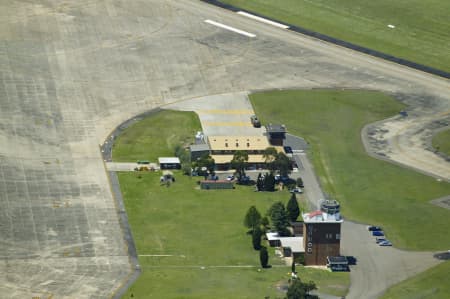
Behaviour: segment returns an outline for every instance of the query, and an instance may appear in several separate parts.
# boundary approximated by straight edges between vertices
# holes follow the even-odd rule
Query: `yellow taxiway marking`
[[[198,110],[198,113],[201,114],[243,114],[252,115],[254,114],[253,110],[248,110],[250,109],[244,110],[229,110],[217,109],[213,109],[211,110]]]
[[[248,122],[215,122],[205,121],[201,123],[209,126],[249,126],[247,127],[253,126]]]

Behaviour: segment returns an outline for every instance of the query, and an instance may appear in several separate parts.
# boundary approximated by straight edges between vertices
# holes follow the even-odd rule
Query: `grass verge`
[[[253,188],[239,186],[234,190],[215,190],[203,191],[196,189],[196,178],[190,178],[175,171],[176,182],[169,187],[159,185],[159,173],[131,173],[118,173],[125,205],[139,256],[139,260],[143,273],[122,298],[195,298],[250,298],[270,296],[271,298],[285,296],[278,288],[287,283],[290,266],[284,266],[281,260],[274,257],[273,250],[269,250],[272,268],[259,271],[259,253],[252,248],[250,236],[246,235],[246,229],[243,225],[243,219],[248,208],[254,204],[262,214],[276,201],[287,202],[290,197],[289,192],[259,193],[253,192]],[[159,156],[172,155],[175,145],[192,141],[195,132],[201,128],[196,114],[186,112],[164,111],[151,116],[129,128],[117,140],[114,147],[114,161],[154,160]],[[296,267],[302,280],[314,280],[322,292],[341,296],[346,294],[350,283],[348,273],[332,273],[325,271]],[[233,266],[252,266],[242,268]]]
[[[412,278],[411,278],[392,287],[380,298],[383,299],[417,299],[421,298],[434,299],[446,299],[450,297],[450,284],[447,282],[450,275],[450,261],[447,261]]]
[[[365,152],[360,139],[360,131],[365,124],[394,115],[404,107],[387,95],[375,92],[357,91],[312,90],[314,91],[280,91],[252,94],[250,98],[256,112],[263,123],[285,123],[290,133],[304,137],[311,143],[312,149],[310,153],[317,174],[325,190],[341,202],[342,212],[347,219],[383,226],[389,238],[396,247],[412,250],[439,250],[450,244],[450,235],[447,228],[450,223],[450,211],[430,204],[429,200],[450,194],[450,183],[439,182],[434,179],[407,169],[369,157]]]
[[[190,178],[177,172],[175,183],[168,187],[159,185],[159,173],[119,173],[119,179],[130,224],[136,244],[143,273],[123,298],[130,298],[131,294],[136,298],[256,298],[284,296],[276,287],[287,283],[290,267],[285,265],[271,253],[269,262],[275,267],[259,271],[259,253],[252,248],[250,236],[246,235],[246,229],[243,225],[243,219],[248,208],[254,204],[262,214],[276,201],[287,202],[290,196],[289,192],[260,193],[254,192],[253,188],[239,186],[234,190],[197,190],[196,178]],[[349,287],[349,273],[334,273],[297,267],[300,277],[307,281],[312,280],[316,282],[320,291],[343,296]],[[146,255],[171,255],[162,257]],[[240,268],[233,266],[253,266]]]
[[[385,0],[374,1],[364,0],[280,0],[276,1],[266,0],[225,0],[221,1],[282,21],[309,29],[359,45],[450,72],[450,56],[448,52],[450,45],[450,23],[447,15],[450,10],[450,2],[445,0],[432,0],[428,1],[410,0],[399,0],[395,1]],[[396,28],[389,28],[388,25],[394,25]]]
[[[163,110],[134,124],[124,131],[115,141],[113,149],[113,158],[115,162],[135,162],[139,160],[148,160],[152,162],[157,162],[158,157],[174,156],[174,150],[177,145],[182,145],[189,144],[196,132],[201,130],[200,121],[194,112],[184,112],[167,110]]]
[[[432,144],[435,149],[449,156],[450,156],[450,130],[446,130],[440,132],[433,137]]]

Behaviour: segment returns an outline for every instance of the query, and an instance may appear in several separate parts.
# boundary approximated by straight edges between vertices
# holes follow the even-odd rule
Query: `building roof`
[[[216,164],[223,164],[230,163],[233,158],[233,155],[211,155],[211,156],[214,160]],[[252,154],[248,155],[249,159],[247,163],[265,163],[265,157],[264,159],[263,155],[250,155]]]
[[[240,150],[264,150],[271,145],[269,143],[265,136],[208,136],[208,142],[210,146],[211,150],[229,150],[233,151]]]
[[[269,124],[264,127],[266,127],[266,131],[270,134],[271,133],[287,133],[286,126],[282,124]]]
[[[303,219],[305,223],[342,223],[343,219],[341,218],[340,213],[332,214],[327,213],[320,210],[319,210],[303,214]]]
[[[279,234],[277,233],[279,232],[269,232],[267,233],[266,234],[267,240],[270,241],[279,240],[280,238]]]
[[[174,164],[179,164],[180,162],[180,161],[178,157],[159,157],[158,160],[159,164],[167,164],[165,163]]]
[[[191,152],[202,151],[209,151],[210,148],[208,144],[204,143],[200,143],[198,144],[194,144],[190,145],[190,148],[189,146]]]
[[[338,264],[343,265],[348,265],[348,262],[347,257],[343,256],[329,256],[328,255],[327,260],[329,264],[338,265]]]
[[[305,252],[304,245],[304,241],[303,237],[282,237],[280,238],[279,239],[283,248],[289,247],[290,249],[291,247],[292,252],[296,253],[297,252]]]
[[[234,182],[233,181],[223,180],[203,180],[199,182],[203,184],[205,183],[212,184],[225,184],[223,183],[230,184],[234,184]]]

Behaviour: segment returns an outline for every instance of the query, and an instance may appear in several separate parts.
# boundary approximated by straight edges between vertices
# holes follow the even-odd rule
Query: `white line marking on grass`
[[[236,13],[258,21],[268,24],[284,29],[288,29],[289,27],[289,26],[276,22],[270,20],[257,16],[241,11],[240,11]]]
[[[144,255],[139,255],[137,256],[144,257],[174,257],[172,256],[183,257],[183,258],[186,256],[182,255],[172,255],[156,254],[142,254]]]
[[[236,28],[226,25],[219,23],[208,19],[204,21],[204,22],[227,30],[232,31],[251,38],[256,37],[256,35]]]

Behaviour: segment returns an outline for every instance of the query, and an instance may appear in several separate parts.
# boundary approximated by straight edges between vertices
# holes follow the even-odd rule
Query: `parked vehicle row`
[[[372,236],[376,236],[375,241],[379,246],[392,246],[392,243],[387,239],[386,239],[383,231],[381,227],[375,226],[367,226],[367,230],[372,233]]]

